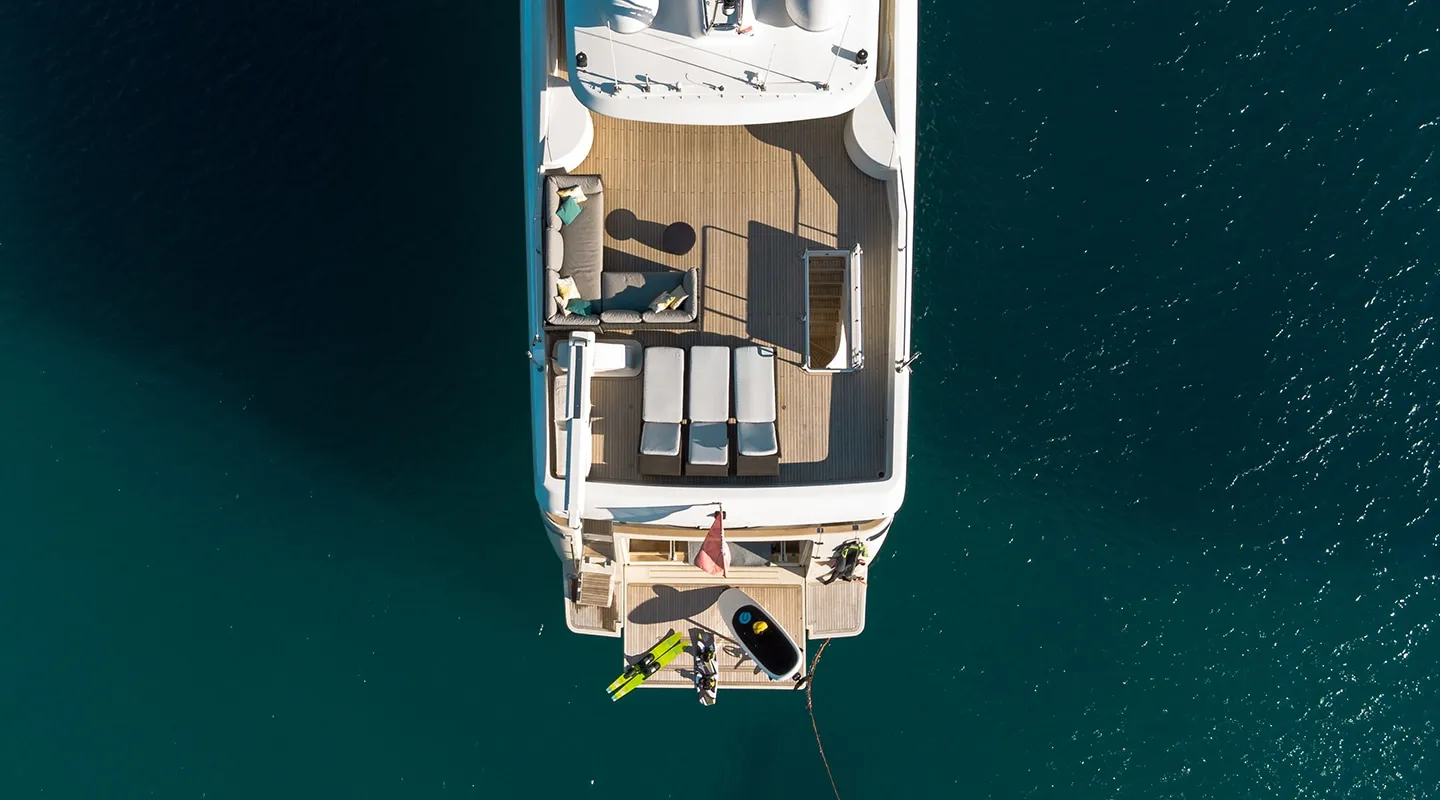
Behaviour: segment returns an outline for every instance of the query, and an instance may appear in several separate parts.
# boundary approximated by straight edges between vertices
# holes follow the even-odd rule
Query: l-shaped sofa
[[[701,288],[698,270],[654,272],[629,272],[604,269],[605,198],[603,183],[599,175],[552,175],[545,178],[542,240],[545,286],[545,316],[547,325],[567,327],[595,327],[603,324],[623,328],[669,328],[690,326],[697,322]],[[591,302],[591,314],[576,314],[561,306],[558,297],[558,282],[565,277],[573,279],[582,299]],[[559,213],[562,202],[559,192],[576,186],[586,197],[579,214],[568,223],[563,223]],[[687,296],[679,307],[655,311],[650,310],[651,303],[662,293],[682,288]]]

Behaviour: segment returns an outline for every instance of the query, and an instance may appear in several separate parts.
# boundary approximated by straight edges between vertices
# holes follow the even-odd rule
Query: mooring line
[[[836,799],[841,800],[832,771],[825,754],[816,722],[813,707],[813,698],[812,693],[814,682],[814,675],[820,659],[831,640],[827,638],[820,647],[811,663],[808,675],[809,679],[806,684],[807,708],[815,735],[818,749],[820,754]]]

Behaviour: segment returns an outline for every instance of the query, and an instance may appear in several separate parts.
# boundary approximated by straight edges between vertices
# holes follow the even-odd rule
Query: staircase
[[[583,555],[579,566],[574,597],[576,603],[582,606],[595,606],[606,608],[612,606],[615,569],[612,523],[608,521],[586,519],[583,528]]]
[[[586,570],[582,568],[579,574],[577,603],[581,605],[603,607],[610,607],[612,600],[612,573]]]
[[[807,310],[809,326],[809,362],[811,366],[824,367],[833,361],[843,345],[842,327],[845,295],[847,290],[846,259],[842,256],[810,256],[809,261],[808,287],[809,305]]]

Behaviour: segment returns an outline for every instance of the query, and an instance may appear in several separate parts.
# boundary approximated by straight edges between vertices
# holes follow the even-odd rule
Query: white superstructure
[[[578,633],[622,637],[627,657],[643,652],[671,628],[719,625],[713,596],[726,584],[743,588],[798,640],[859,634],[864,627],[868,561],[878,555],[905,491],[909,391],[911,250],[915,132],[917,0],[522,0],[523,71],[532,413],[535,488],[543,523],[562,562],[562,601],[569,626]],[[718,509],[737,559],[728,577],[716,579],[690,564]],[[775,685],[722,655],[720,688]],[[839,553],[856,551],[858,542],[868,555],[846,579],[828,581]],[[688,680],[667,670],[645,685],[689,685]]]
[[[871,61],[878,49],[880,0],[854,0],[826,3],[815,0],[770,1],[736,0],[734,13],[726,14],[724,0],[664,2],[632,0],[570,0],[565,3],[568,53],[575,54],[568,81],[582,102],[597,113],[629,119],[690,124],[748,124],[833,116],[852,110],[871,91],[876,75]],[[804,7],[809,13],[795,12],[798,19],[820,23],[813,30],[797,25],[786,6]],[[656,6],[655,12],[617,13],[615,7],[633,5]]]

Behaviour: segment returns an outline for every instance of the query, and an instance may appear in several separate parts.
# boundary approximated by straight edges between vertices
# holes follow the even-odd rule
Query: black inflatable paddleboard
[[[730,628],[733,637],[750,658],[773,680],[798,679],[802,674],[800,648],[779,623],[755,601],[741,590],[730,587],[721,595],[717,602],[722,616]]]

